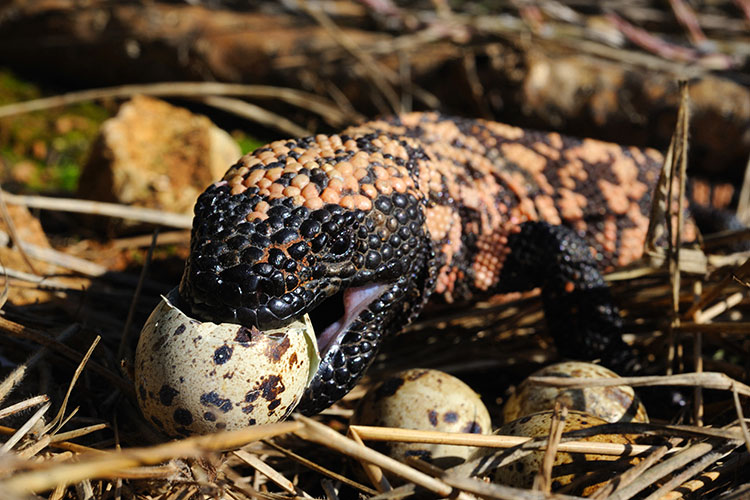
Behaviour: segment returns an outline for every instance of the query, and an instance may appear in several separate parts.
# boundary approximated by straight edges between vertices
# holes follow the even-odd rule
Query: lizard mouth
[[[309,313],[316,334],[321,358],[333,347],[339,345],[352,324],[370,304],[386,291],[388,284],[370,284],[364,286],[348,288],[333,295],[325,300],[317,307]]]

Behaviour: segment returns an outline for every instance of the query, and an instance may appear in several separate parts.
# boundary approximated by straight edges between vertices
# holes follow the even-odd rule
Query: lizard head
[[[298,408],[307,414],[319,411],[341,398],[354,386],[374,358],[383,337],[400,329],[416,315],[432,286],[431,268],[435,257],[424,229],[424,207],[418,192],[369,190],[371,197],[342,188],[339,192],[326,194],[326,189],[337,183],[333,179],[343,178],[342,184],[350,182],[352,152],[324,160],[332,167],[327,170],[310,161],[296,170],[275,165],[285,161],[278,152],[264,162],[255,162],[263,153],[262,149],[245,157],[218,182],[209,187],[196,202],[190,253],[179,289],[181,297],[195,318],[217,322],[231,322],[262,329],[280,326],[309,313],[316,332],[322,362]],[[366,163],[352,188],[358,189],[375,175],[371,163]]]

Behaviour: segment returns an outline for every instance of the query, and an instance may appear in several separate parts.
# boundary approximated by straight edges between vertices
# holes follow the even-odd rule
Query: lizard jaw
[[[325,328],[323,332],[318,335],[318,345],[321,356],[324,356],[331,348],[340,344],[344,334],[355,319],[376,299],[387,289],[388,285],[382,284],[370,284],[360,287],[354,287],[346,289],[343,294],[344,310],[344,315]]]

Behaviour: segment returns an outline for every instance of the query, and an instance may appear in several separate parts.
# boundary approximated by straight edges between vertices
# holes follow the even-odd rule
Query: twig
[[[736,388],[733,388],[732,390],[735,409],[737,413],[739,423],[745,443],[746,448],[750,453],[750,433],[748,430],[747,424],[745,420],[742,408]]]
[[[79,362],[83,359],[83,355],[71,348],[50,337],[44,332],[18,324],[0,316],[0,331],[17,338],[28,340],[47,347],[75,362]],[[103,376],[120,389],[134,401],[135,399],[135,393],[132,385],[121,378],[103,366],[93,361],[87,364],[87,367]]]
[[[14,368],[8,376],[4,378],[0,386],[0,402],[2,402],[25,377],[29,370],[39,362],[49,351],[49,347],[42,347],[33,354],[23,363]],[[73,334],[79,331],[78,325],[71,325],[60,333],[55,340],[62,343]],[[0,414],[4,413],[0,410]]]
[[[671,385],[676,386],[694,386],[699,385],[707,389],[732,390],[736,389],[742,395],[750,397],[750,387],[735,380],[720,372],[703,372],[701,373],[685,373],[667,376],[655,376],[623,377],[612,379],[593,379],[582,377],[544,377],[534,376],[527,379],[531,384],[547,385],[555,387],[593,387],[622,385],[643,386]]]
[[[18,248],[23,260],[33,274],[38,274],[32,262],[26,253],[24,247],[24,243],[18,234],[13,220],[8,210],[2,188],[0,188],[0,212],[10,234],[10,237]]]
[[[733,451],[739,445],[736,443],[729,443],[717,449],[713,449],[701,457],[694,463],[685,469],[674,475],[670,479],[660,486],[658,490],[649,495],[645,500],[658,500],[664,495],[680,485],[686,480],[694,476]],[[675,471],[680,467],[675,467]]]
[[[295,137],[309,136],[313,133],[305,128],[301,127],[292,121],[282,116],[267,110],[256,105],[242,100],[220,96],[206,96],[193,99],[216,108],[223,110],[272,128]]]
[[[556,401],[552,419],[550,423],[550,431],[547,445],[540,468],[535,477],[533,483],[533,490],[541,491],[548,494],[551,493],[552,481],[552,472],[557,452],[559,448],[568,413],[567,407],[561,407],[560,403]]]
[[[6,192],[2,192],[8,203],[26,206],[32,208],[97,215],[133,220],[140,222],[183,229],[189,229],[192,225],[192,216],[139,207],[132,207],[124,205],[86,200],[63,198],[58,198],[30,195],[16,195]]]
[[[692,461],[707,454],[713,449],[713,445],[709,443],[698,443],[665,460],[643,472],[638,482],[634,482],[610,496],[607,500],[628,500],[655,482]]]
[[[84,275],[98,277],[110,272],[107,268],[86,260],[49,248],[43,247],[24,242],[19,245],[19,250],[23,249],[28,255],[36,259],[77,272]],[[7,241],[7,235],[2,231],[0,231],[0,244]]]
[[[442,444],[505,449],[532,443],[534,438],[517,436],[472,434],[468,433],[457,433],[368,426],[355,425],[351,426],[363,440],[415,443]],[[602,454],[623,456],[628,455],[637,455],[653,449],[651,445],[628,445],[613,443],[578,441],[568,441],[559,443],[558,451],[564,452]],[[547,448],[544,444],[535,443],[535,448]]]
[[[295,495],[295,488],[294,484],[255,455],[243,450],[237,450],[232,453],[241,460],[263,474],[289,494]]]
[[[476,479],[468,477],[462,477],[446,474],[441,478],[445,483],[470,493],[473,493],[487,499],[510,500],[582,500],[584,497],[558,494],[551,496],[548,493],[531,491],[502,485],[493,483],[489,483]]]
[[[309,15],[345,50],[361,63],[365,71],[378,89],[388,102],[392,111],[399,111],[400,104],[398,95],[384,75],[380,64],[368,53],[360,49],[353,40],[340,29],[326,13],[305,1],[301,3],[301,7]]]
[[[117,358],[121,360],[125,359],[128,363],[132,363],[132,353],[128,347],[131,339],[131,327],[137,304],[139,300],[144,281],[147,275],[153,256],[153,252],[155,247],[159,232],[158,228],[153,232],[151,244],[148,250],[145,261],[140,273],[137,285],[134,292],[123,328],[117,354]]]
[[[87,352],[83,357],[76,369],[70,382],[66,393],[57,415],[45,426],[45,433],[50,432],[54,435],[63,426],[65,422],[63,419],[67,404],[73,389],[85,366],[92,354],[94,350],[101,340],[101,336],[96,336],[89,348]]]
[[[29,418],[0,448],[0,455],[6,454],[10,450],[19,442],[43,416],[51,406],[51,403],[46,403]]]
[[[295,89],[260,85],[249,85],[212,82],[161,82],[152,84],[127,85],[71,92],[61,95],[0,106],[0,118],[82,102],[100,99],[129,97],[133,95],[152,95],[178,97],[229,95],[264,98],[274,98],[313,112],[321,116],[334,126],[339,126],[351,121],[361,120],[362,117],[340,111],[335,104],[320,96]]]
[[[392,487],[380,467],[365,461],[359,463],[364,470],[370,482],[380,493],[392,490]],[[357,443],[364,446],[364,443],[355,426],[349,426],[347,435]]]
[[[591,496],[592,500],[602,500],[608,497],[614,492],[622,489],[636,480],[644,471],[648,469],[660,460],[671,450],[682,442],[683,438],[671,438],[666,445],[660,446],[641,460],[637,464],[618,476],[611,479],[599,489]]]
[[[0,481],[0,491],[17,495],[44,491],[59,485],[69,485],[81,480],[106,477],[126,469],[146,465],[160,464],[166,460],[178,457],[186,458],[199,456],[210,451],[217,451],[239,447],[261,439],[291,433],[300,429],[304,426],[297,422],[286,422],[257,426],[239,430],[189,438],[151,447],[124,449],[120,451],[111,451],[82,454],[76,463],[62,464],[40,463],[35,471],[19,473],[10,478]]]
[[[306,458],[299,455],[288,449],[268,440],[263,440],[264,443],[280,452],[286,456],[308,468],[321,474],[348,485],[369,495],[375,495],[377,491],[337,473],[319,465]]]
[[[0,410],[0,420],[16,413],[40,404],[47,402],[50,398],[45,394],[43,395],[35,396]]]
[[[414,483],[432,492],[442,496],[449,496],[455,494],[457,498],[469,499],[463,492],[454,492],[452,487],[443,482],[405,465],[383,454],[354,442],[326,426],[306,417],[297,414],[294,418],[306,425],[296,433],[302,438],[336,450],[341,453],[359,460],[365,460],[373,463],[384,469],[389,471],[396,475]]]

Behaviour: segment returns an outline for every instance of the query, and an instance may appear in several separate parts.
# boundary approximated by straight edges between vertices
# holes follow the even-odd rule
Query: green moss
[[[235,131],[231,134],[240,147],[243,155],[253,151],[261,146],[265,145],[265,142],[261,141],[254,137],[248,135],[241,131]]]
[[[4,178],[19,189],[36,192],[71,192],[75,190],[82,166],[86,160],[90,146],[97,134],[101,123],[111,115],[111,110],[92,101],[63,107],[16,115],[0,119],[0,156],[5,166]],[[40,98],[43,94],[40,88],[17,77],[9,71],[0,68],[0,105]]]
[[[23,81],[9,71],[0,69],[0,105],[33,99],[40,97],[40,92],[38,88],[31,83]]]

